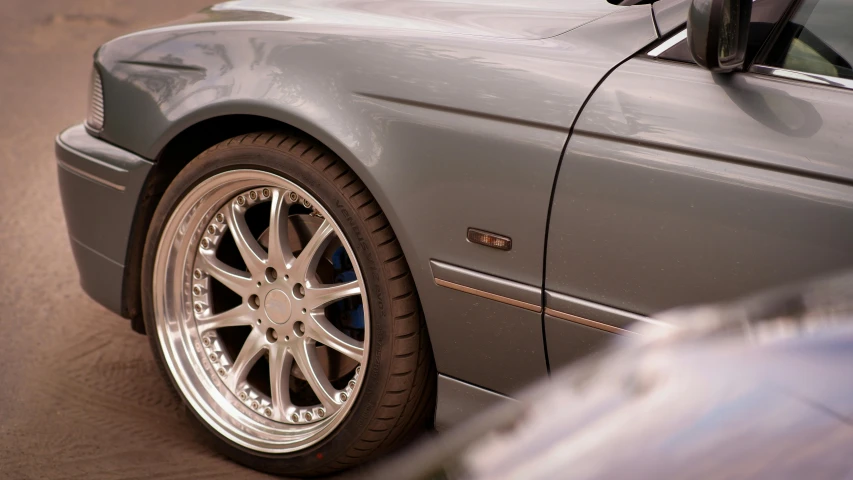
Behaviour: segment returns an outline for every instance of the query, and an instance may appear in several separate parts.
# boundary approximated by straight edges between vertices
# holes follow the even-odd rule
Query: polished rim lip
[[[239,169],[216,174],[198,183],[182,198],[170,215],[157,246],[152,286],[155,320],[159,345],[172,378],[183,397],[206,424],[232,442],[255,451],[267,453],[289,453],[309,447],[326,438],[345,418],[357,400],[366,377],[370,346],[370,317],[367,291],[360,265],[348,239],[324,205],[306,190],[291,180],[267,171],[251,169]],[[189,288],[196,246],[206,225],[218,209],[243,191],[266,186],[291,189],[307,199],[329,222],[350,257],[362,291],[361,295],[365,315],[364,356],[361,363],[362,369],[350,396],[337,412],[320,421],[309,424],[295,425],[276,422],[251,411],[224,386],[209,363],[192,352],[202,350],[197,328],[187,328],[187,315],[193,323],[191,294]],[[166,293],[177,282],[180,286],[179,292],[170,302]],[[210,404],[198,397],[204,392],[209,397],[212,391],[221,393],[218,397],[209,398],[214,404]],[[170,328],[179,330],[181,343],[176,345]],[[176,268],[180,269],[180,279],[169,278],[166,272],[174,272]],[[168,315],[176,307],[181,316],[176,319]],[[176,360],[183,360],[191,365],[177,365]],[[186,345],[187,335],[192,337],[192,345]],[[208,205],[204,211],[199,210],[199,205]],[[198,386],[203,387],[206,391],[200,393]],[[174,358],[183,353],[185,358]],[[266,438],[257,438],[258,432]]]

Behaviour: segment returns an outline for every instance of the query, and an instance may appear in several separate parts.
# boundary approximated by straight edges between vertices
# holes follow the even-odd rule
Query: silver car
[[[56,138],[59,178],[71,242],[85,291],[148,337],[163,372],[218,450],[243,464],[276,474],[317,475],[343,470],[395,448],[426,428],[452,426],[563,365],[571,364],[618,336],[635,338],[652,329],[678,328],[677,322],[653,319],[653,313],[680,305],[716,300],[853,266],[853,136],[853,66],[853,4],[846,0],[628,0],[410,0],[233,0],[210,7],[187,19],[109,41],[95,52],[89,117]]]

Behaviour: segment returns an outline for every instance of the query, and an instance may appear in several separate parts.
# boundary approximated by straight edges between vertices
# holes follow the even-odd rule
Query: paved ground
[[[131,332],[127,322],[96,305],[81,291],[67,238],[58,192],[52,139],[62,128],[80,121],[85,114],[86,94],[92,54],[98,45],[120,34],[190,13],[211,0],[3,0],[0,18],[0,478],[245,478],[262,477],[215,455],[200,443],[186,421],[183,409],[170,394],[157,371],[145,338]]]

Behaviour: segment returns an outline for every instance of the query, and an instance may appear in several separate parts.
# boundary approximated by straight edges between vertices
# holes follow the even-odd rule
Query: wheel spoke
[[[253,329],[247,338],[236,359],[234,360],[226,380],[227,384],[232,391],[236,389],[239,384],[245,380],[248,373],[257,361],[262,355],[266,347],[265,337],[259,330]]]
[[[287,410],[291,405],[289,381],[294,358],[291,352],[285,347],[276,347],[270,349],[269,361],[271,397],[273,409],[277,418],[282,420],[285,419]]]
[[[232,234],[234,240],[243,260],[253,275],[261,275],[265,269],[266,253],[252,234],[246,222],[244,213],[237,206],[232,204],[228,214],[226,218],[228,227]]]
[[[211,330],[235,326],[250,325],[252,321],[251,311],[245,303],[226,311],[216,314],[203,317],[197,318],[197,325],[200,333],[204,333]]]
[[[318,310],[328,305],[348,297],[362,294],[358,281],[347,282],[330,285],[325,285],[318,287],[313,287],[309,286],[306,291],[306,296],[309,304],[313,309]]]
[[[364,343],[354,339],[346,334],[336,327],[321,313],[311,314],[314,323],[309,328],[307,334],[316,340],[356,361],[361,362],[364,355]]]
[[[290,246],[287,232],[288,226],[288,214],[289,206],[285,199],[284,191],[276,189],[272,194],[268,245],[269,257],[269,263],[277,268],[285,265],[292,261],[293,255]]]
[[[308,279],[310,274],[315,271],[323,251],[332,237],[334,230],[331,224],[328,220],[324,220],[312,237],[303,248],[294,262],[292,268],[295,277],[300,278]]]
[[[253,282],[251,276],[247,273],[239,270],[226,264],[215,257],[213,251],[202,251],[198,258],[200,262],[199,268],[231,290],[239,295],[244,296],[253,288]]]
[[[295,359],[306,380],[318,398],[330,414],[341,406],[336,396],[336,391],[323,370],[316,353],[315,343],[310,341],[306,341],[299,344],[294,351]]]

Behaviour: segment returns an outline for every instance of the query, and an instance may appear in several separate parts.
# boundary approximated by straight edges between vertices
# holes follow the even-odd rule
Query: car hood
[[[558,35],[624,7],[617,7],[603,0],[344,0],[235,0],[216,4],[170,25],[206,23],[255,22],[287,22],[292,25],[332,26],[386,30],[407,30],[456,35],[472,35],[508,39],[540,39]]]

